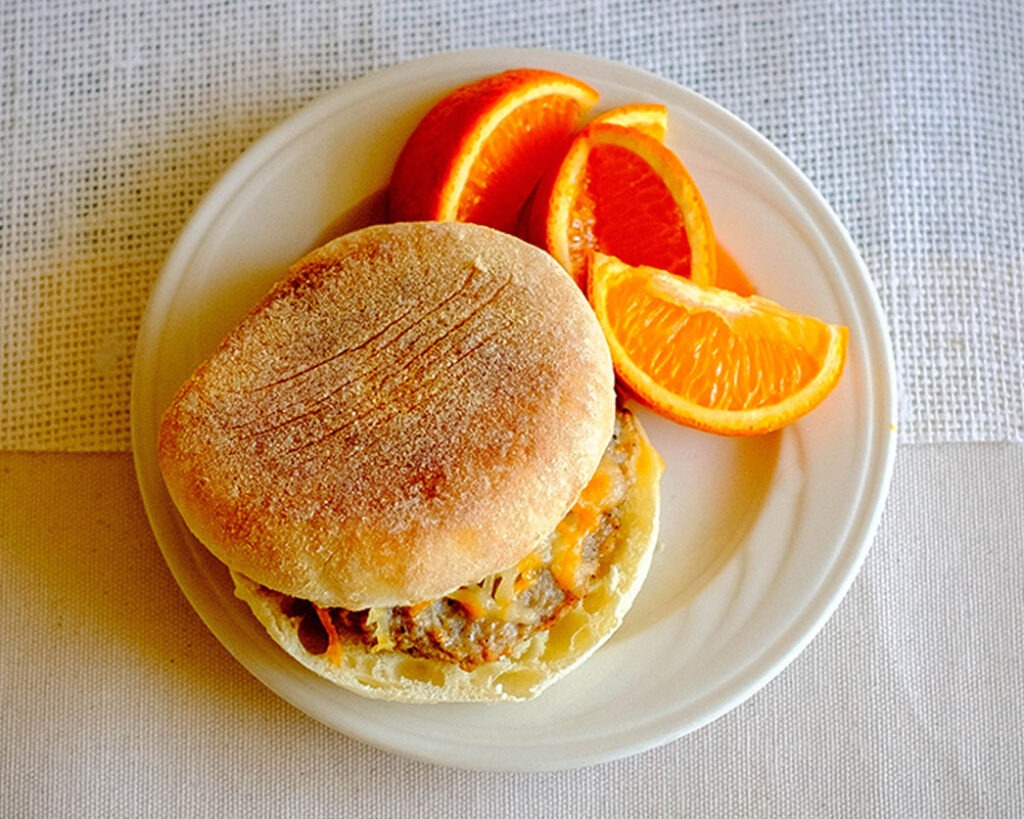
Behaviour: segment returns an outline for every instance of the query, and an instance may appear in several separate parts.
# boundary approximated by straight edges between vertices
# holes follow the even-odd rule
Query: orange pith
[[[590,123],[608,123],[637,129],[663,142],[667,132],[668,119],[666,106],[659,103],[632,103],[611,109],[597,116]]]
[[[745,297],[718,288],[702,286],[655,268],[630,266],[612,257],[597,254],[592,261],[589,279],[589,297],[608,340],[617,375],[627,387],[654,410],[678,422],[712,432],[731,435],[761,434],[780,428],[818,406],[836,385],[845,363],[848,329],[793,312],[757,295]]]
[[[423,118],[409,138],[397,160],[390,187],[390,215],[393,220],[454,220],[475,222],[511,232],[525,200],[547,168],[559,161],[582,115],[597,102],[597,92],[580,81],[555,72],[536,69],[513,69],[463,86],[443,98]]]
[[[578,133],[556,172],[544,182],[531,206],[530,239],[548,250],[584,287],[587,256],[592,250],[613,255],[629,263],[655,266],[708,285],[715,281],[716,255],[714,235],[708,212],[697,187],[680,159],[656,137],[644,130],[607,121],[595,121]]]

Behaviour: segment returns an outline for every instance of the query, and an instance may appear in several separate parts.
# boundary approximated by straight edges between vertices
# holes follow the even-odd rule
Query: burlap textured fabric
[[[760,130],[803,169],[831,203],[861,249],[889,317],[902,388],[901,433],[903,442],[1024,441],[1024,344],[1019,317],[1024,311],[1024,251],[1018,237],[1024,217],[1024,7],[1012,0],[936,4],[759,0],[737,4],[628,1],[596,5],[586,0],[500,2],[275,2],[268,4],[140,1],[93,4],[56,0],[50,3],[10,2],[0,7],[0,37],[4,41],[0,94],[0,449],[125,450],[129,447],[129,391],[133,347],[143,310],[162,261],[202,195],[249,144],[307,102],[353,78],[403,60],[448,50],[482,46],[539,46],[590,53],[649,69],[713,98]]]

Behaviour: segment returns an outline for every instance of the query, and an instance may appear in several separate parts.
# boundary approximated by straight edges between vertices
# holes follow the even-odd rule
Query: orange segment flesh
[[[656,411],[680,423],[720,434],[739,435],[767,433],[790,423],[819,405],[837,384],[845,363],[848,329],[793,312],[757,295],[744,297],[722,289],[702,286],[655,268],[630,266],[615,258],[598,254],[593,259],[589,279],[589,297],[609,342],[617,375],[636,396]]]
[[[578,200],[577,208],[587,215],[592,231],[594,246],[631,264],[649,264],[679,275],[687,275],[690,269],[691,249],[682,208],[661,176],[645,159],[630,148],[615,144],[595,144],[591,151],[586,185]],[[573,262],[580,265],[584,260],[577,257]],[[621,214],[631,214],[629,219],[621,219]],[[647,229],[637,230],[642,224]]]
[[[390,215],[393,220],[454,220],[475,222],[507,231],[513,230],[521,207],[541,176],[562,156],[583,114],[595,104],[599,94],[586,84],[559,73],[537,69],[517,69],[494,75],[456,89],[435,105],[418,124],[398,156],[390,187]]]
[[[616,256],[629,263],[655,266],[708,285],[714,282],[717,260],[712,223],[698,188],[680,159],[658,139],[644,131],[608,122],[594,122],[578,133],[557,170],[545,181],[531,205],[529,239],[547,250],[584,286],[587,255],[594,251]]]
[[[541,175],[527,172],[532,167],[542,169],[552,165],[567,143],[565,123],[575,122],[579,114],[579,104],[571,98],[552,95],[532,100],[517,107],[484,139],[474,160],[467,170],[461,193],[453,193],[444,199],[437,218],[478,223],[508,229],[513,225],[520,208]]]

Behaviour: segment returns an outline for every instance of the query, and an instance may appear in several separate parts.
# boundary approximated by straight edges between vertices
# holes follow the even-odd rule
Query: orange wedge
[[[756,295],[744,297],[730,291],[702,286],[655,268],[630,266],[613,257],[595,254],[589,273],[589,298],[609,343],[617,375],[625,386],[658,413],[686,425],[725,435],[751,435],[775,431],[817,407],[835,387],[844,367],[848,337],[847,328],[787,310],[773,302]]]
[[[545,249],[565,267],[583,288],[588,254],[595,251],[615,256],[630,264],[654,266],[707,285],[715,282],[716,246],[710,218],[700,192],[681,160],[647,129],[600,121],[588,125],[577,135],[557,170],[542,183],[530,206],[528,238]]]
[[[556,72],[528,68],[508,71],[465,85],[448,94],[429,111],[414,130],[397,159],[390,187],[390,216],[394,221],[423,220],[453,220],[479,223],[510,232],[514,231],[521,207],[543,174],[561,158],[584,113],[596,103],[599,94],[587,84]]]
[[[667,134],[668,118],[666,105],[658,103],[632,103],[612,109],[592,119],[591,124],[604,122],[638,129],[663,142]],[[755,289],[743,270],[717,239],[716,260],[714,282],[715,286],[731,290],[745,296],[753,294]]]

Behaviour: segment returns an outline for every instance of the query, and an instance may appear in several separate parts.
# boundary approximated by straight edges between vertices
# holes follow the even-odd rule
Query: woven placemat
[[[835,208],[861,250],[890,320],[902,392],[902,441],[1024,440],[1024,254],[1018,234],[1024,218],[1024,6],[1012,0],[937,4],[849,2],[620,2],[367,2],[163,3],[12,2],[0,7],[0,332],[0,449],[123,450],[129,448],[129,398],[132,351],[144,306],[163,259],[201,196],[251,142],[312,99],[349,80],[392,63],[445,50],[498,45],[540,46],[584,52],[637,65],[686,85],[720,102],[766,135],[803,169]]]

